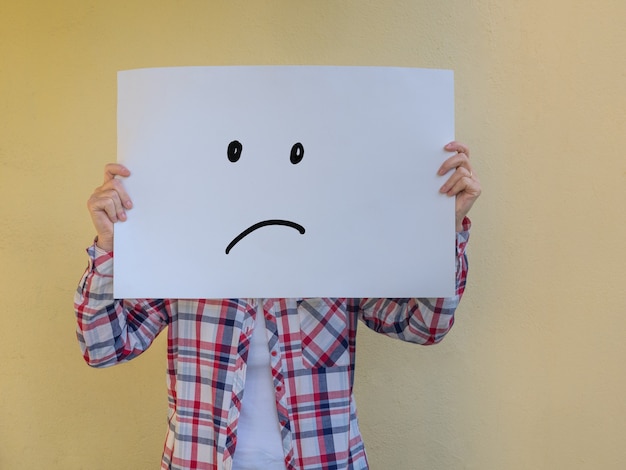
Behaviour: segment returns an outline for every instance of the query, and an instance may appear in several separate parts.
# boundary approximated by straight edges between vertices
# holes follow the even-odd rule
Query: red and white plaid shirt
[[[113,300],[113,254],[98,252],[93,246],[88,249],[90,264],[81,281],[75,297],[75,307],[78,323],[77,335],[86,361],[94,367],[105,367],[130,360],[145,351],[160,332],[168,325],[168,376],[169,426],[162,459],[162,469],[231,469],[237,442],[237,425],[244,393],[247,357],[254,321],[264,321],[270,333],[269,346],[278,417],[281,428],[286,470],[360,470],[369,468],[358,426],[355,404],[352,393],[354,374],[357,319],[373,330],[401,340],[427,345],[440,341],[453,325],[455,310],[464,291],[467,273],[466,247],[470,224],[466,218],[463,232],[457,233],[457,261],[456,296],[444,299],[400,299],[350,298],[264,299],[262,306],[263,318],[257,318],[257,299],[179,300],[124,299]]]

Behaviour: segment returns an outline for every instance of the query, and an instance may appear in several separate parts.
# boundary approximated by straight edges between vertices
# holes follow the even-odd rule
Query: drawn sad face
[[[278,219],[269,219],[255,223],[244,230],[231,241],[225,249],[225,253],[228,255],[235,245],[248,235],[257,230],[264,227],[274,225],[285,226],[293,228],[303,234],[305,233],[305,228],[301,225],[293,221]],[[228,145],[227,152],[228,160],[232,163],[238,162],[242,156],[243,148],[242,144],[238,140],[234,140]],[[299,142],[292,146],[289,159],[292,165],[297,165],[302,161],[304,156],[304,146]]]

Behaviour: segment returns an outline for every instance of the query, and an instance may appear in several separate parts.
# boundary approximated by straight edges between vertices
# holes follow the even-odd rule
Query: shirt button
[[[278,385],[276,388],[277,393],[278,392],[281,392],[282,390],[282,386]]]
[[[272,351],[271,354],[274,358],[275,357],[277,356],[277,352],[276,351]]]

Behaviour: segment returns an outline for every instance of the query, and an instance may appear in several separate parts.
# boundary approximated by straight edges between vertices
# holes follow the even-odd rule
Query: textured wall
[[[313,64],[414,66],[455,69],[458,139],[469,143],[485,191],[473,212],[470,283],[454,330],[439,347],[418,348],[361,331],[356,391],[361,423],[373,469],[489,470],[626,469],[624,346],[625,315],[626,165],[622,141],[626,124],[626,4],[622,1],[457,0],[235,1],[184,0],[172,1],[4,0],[0,5],[0,294],[3,304],[0,343],[0,469],[152,469],[158,466],[166,422],[164,337],[135,362],[107,370],[91,370],[82,362],[74,335],[72,293],[86,262],[83,250],[93,235],[84,201],[99,182],[103,164],[116,158],[116,70],[148,66],[239,64]]]

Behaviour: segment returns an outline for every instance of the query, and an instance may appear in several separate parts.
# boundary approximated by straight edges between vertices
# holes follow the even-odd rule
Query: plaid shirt
[[[270,333],[269,346],[277,409],[287,470],[360,470],[369,468],[360,434],[352,391],[354,376],[357,319],[373,330],[401,340],[427,345],[439,342],[453,325],[455,310],[464,290],[467,272],[466,246],[470,224],[466,218],[463,232],[457,233],[457,263],[456,296],[444,299],[350,299],[346,298],[264,299],[262,306],[263,318],[257,318],[257,299],[179,300],[126,299],[114,301],[112,291],[113,278],[112,255],[89,247],[90,262],[74,298],[78,325],[77,335],[86,361],[93,367],[105,367],[130,360],[145,351],[160,332],[168,325],[168,427],[161,469],[231,469],[237,442],[237,424],[244,393],[247,358],[251,334],[255,321],[264,321]]]

